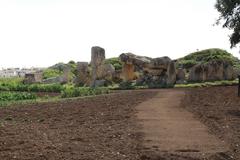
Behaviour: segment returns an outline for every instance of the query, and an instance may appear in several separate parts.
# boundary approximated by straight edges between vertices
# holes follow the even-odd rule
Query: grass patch
[[[110,90],[108,88],[104,87],[97,88],[83,87],[76,87],[78,88],[71,87],[67,87],[69,88],[65,88],[61,93],[61,97],[64,98],[78,97],[87,96],[98,95],[102,94],[106,94],[110,93]]]
[[[175,88],[194,88],[203,87],[218,86],[229,86],[236,85],[238,84],[238,80],[234,80],[232,81],[219,81],[209,82],[195,83],[181,84],[177,84],[176,83]]]

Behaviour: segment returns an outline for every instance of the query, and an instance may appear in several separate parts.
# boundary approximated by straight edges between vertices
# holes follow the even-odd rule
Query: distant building
[[[0,70],[0,78],[4,78],[19,77],[25,77],[26,74],[28,74],[42,71],[44,69],[42,68],[21,68],[23,69],[17,68],[6,68],[8,69],[4,69]]]

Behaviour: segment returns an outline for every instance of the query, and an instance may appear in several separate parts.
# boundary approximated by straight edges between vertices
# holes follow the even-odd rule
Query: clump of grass
[[[78,97],[87,96],[98,95],[103,94],[107,94],[111,91],[109,89],[104,87],[98,88],[82,87],[78,87],[76,88],[72,87],[68,87],[64,89],[61,93],[61,97],[64,98]]]
[[[181,84],[177,84],[176,83],[175,88],[194,88],[203,87],[218,86],[228,86],[237,85],[238,83],[238,81],[237,80],[229,81],[223,80],[225,81],[217,81],[211,82],[195,83]]]

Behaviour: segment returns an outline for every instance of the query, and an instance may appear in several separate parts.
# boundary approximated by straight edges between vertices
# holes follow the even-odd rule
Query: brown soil
[[[216,87],[212,88],[180,90],[158,90],[126,91],[109,95],[71,100],[61,102],[16,106],[0,109],[0,160],[10,160],[14,159],[23,160],[202,160],[206,159],[213,160],[236,160],[240,159],[240,150],[239,146],[240,138],[240,108],[239,110],[240,99],[236,97],[236,87]],[[164,122],[155,123],[154,129],[146,129],[148,123],[143,123],[144,119],[141,119],[141,109],[146,109],[146,104],[150,107],[147,113],[147,120],[152,114],[152,119],[156,118]],[[160,110],[154,110],[159,104],[163,104]],[[204,158],[204,155],[198,153],[210,154],[210,158]],[[151,136],[157,137],[159,141],[151,140]],[[187,134],[185,133],[192,127],[191,133]],[[166,138],[157,136],[163,134]],[[192,141],[187,141],[187,139],[196,139]],[[219,140],[224,141],[223,145]],[[149,132],[154,134],[149,136]],[[179,119],[179,125],[176,124]],[[199,126],[199,132],[196,131]],[[146,137],[150,138],[148,142]],[[200,137],[202,141],[197,140]],[[184,90],[185,96],[182,94]],[[155,114],[159,114],[158,118]],[[175,138],[171,140],[171,136]]]
[[[162,159],[166,158],[171,159],[205,159],[211,156],[228,151],[228,146],[223,142],[215,136],[209,133],[207,127],[195,118],[193,114],[180,107],[181,103],[185,96],[185,90],[167,89],[169,90],[160,90],[157,95],[150,99],[144,102],[137,106],[138,113],[137,113],[139,121],[142,125],[141,131],[144,133],[144,138],[143,144],[145,148],[145,157],[148,157],[148,159]]]
[[[187,91],[186,97],[184,103],[184,108],[190,111],[209,128],[209,131],[217,136],[224,141],[229,144],[230,148],[230,152],[225,153],[221,153],[217,155],[211,157],[211,159],[218,160],[230,160],[228,159],[239,160],[240,158],[240,99],[237,95],[237,86],[230,86],[228,87],[216,87],[196,89],[192,89]]]
[[[11,160],[15,159],[20,160],[96,160],[100,159],[105,160],[139,159],[140,155],[139,148],[139,134],[137,130],[134,106],[152,97],[155,93],[150,91],[148,92],[139,92],[126,92],[118,94],[73,100],[69,100],[64,102],[52,103],[46,103],[24,106],[19,106],[0,109],[0,160]]]

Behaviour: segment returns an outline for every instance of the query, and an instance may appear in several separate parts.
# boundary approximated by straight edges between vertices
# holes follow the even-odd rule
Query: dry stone
[[[81,86],[88,85],[90,84],[90,72],[88,66],[89,66],[88,62],[78,62],[77,65],[77,76],[75,82],[77,84]]]
[[[202,81],[208,81],[227,80],[233,80],[235,77],[233,66],[223,61],[211,61],[205,64],[198,64],[191,68],[190,71],[189,77],[189,81],[193,81],[197,82]]]
[[[181,84],[185,83],[186,77],[186,73],[185,69],[180,68],[178,69],[177,70],[176,79],[176,83]]]
[[[98,74],[100,67],[104,64],[105,56],[105,50],[103,48],[99,47],[95,46],[97,47],[92,47],[91,52],[91,63],[92,71],[91,75],[92,73],[91,85],[92,87],[96,87],[96,80],[98,80],[99,76],[98,78]]]
[[[135,76],[134,69],[134,65],[132,64],[125,63],[123,66],[123,77],[124,81],[132,81],[133,80]]]
[[[176,81],[176,73],[175,62],[170,59],[169,57],[165,57],[155,58],[154,59],[147,57],[138,56],[131,53],[125,53],[120,55],[120,59],[123,63],[123,76],[125,81],[131,81],[136,78],[135,72],[138,72],[140,76],[137,80],[137,83],[144,85],[148,85],[154,87],[154,86],[159,87],[174,85]]]
[[[24,81],[25,85],[26,84],[41,83],[43,79],[43,75],[42,72],[34,72],[36,73],[31,73],[25,74]]]
[[[115,69],[113,65],[111,64],[101,64],[103,65],[99,66],[97,73],[97,78],[100,79],[110,80],[109,81],[112,79],[115,72]]]

